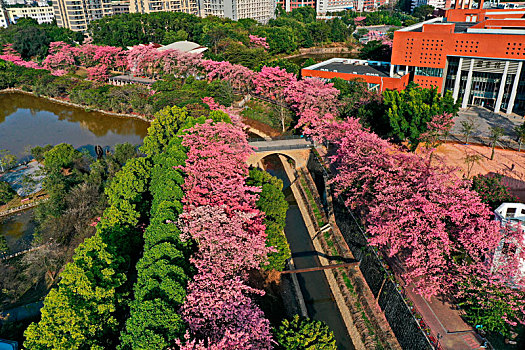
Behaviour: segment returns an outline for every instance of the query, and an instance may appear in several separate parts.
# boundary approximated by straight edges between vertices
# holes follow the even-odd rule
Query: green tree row
[[[285,235],[284,230],[286,223],[286,216],[288,204],[282,191],[283,187],[282,181],[266,172],[257,168],[252,168],[249,172],[249,176],[247,180],[247,185],[252,186],[261,187],[261,191],[260,196],[256,203],[258,209],[265,213],[264,224],[267,226],[265,231],[267,235],[266,245],[275,247],[277,251],[268,255],[269,264],[264,269],[281,271],[285,269],[286,262],[291,256],[290,248]]]
[[[258,63],[268,59],[267,53],[260,48],[250,47],[249,35],[254,34],[266,38],[270,47],[269,52],[273,54],[294,52],[298,47],[308,47],[333,42],[343,42],[350,39],[353,28],[338,18],[327,20],[317,20],[315,9],[310,7],[295,9],[289,13],[282,11],[276,19],[270,20],[268,24],[260,24],[251,19],[243,19],[236,21],[224,18],[211,17],[201,18],[190,14],[171,12],[163,12],[147,14],[125,14],[103,18],[90,23],[89,29],[95,43],[116,46],[124,47],[151,42],[166,44],[180,40],[190,40],[211,48],[211,53],[218,55],[232,63],[240,63],[237,61],[252,61],[258,57]],[[257,67],[256,63],[247,66]]]
[[[92,349],[115,348],[120,330],[127,314],[127,301],[135,273],[133,269],[136,251],[142,242],[137,227],[146,222],[149,206],[149,197],[147,192],[150,176],[151,162],[145,158],[133,158],[117,173],[106,190],[109,205],[97,226],[97,231],[95,235],[87,239],[76,249],[72,262],[67,264],[62,273],[58,287],[52,290],[45,299],[40,322],[29,325],[25,333],[26,339],[24,346],[29,349]]]

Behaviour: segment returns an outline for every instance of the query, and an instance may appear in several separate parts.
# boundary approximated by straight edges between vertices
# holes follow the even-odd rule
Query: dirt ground
[[[439,146],[435,154],[449,166],[457,167],[461,176],[467,176],[471,177],[478,174],[482,174],[497,173],[503,175],[503,182],[510,188],[512,192],[523,200],[525,199],[525,152],[519,152],[510,150],[496,149],[495,152],[494,160],[490,160],[491,148],[489,147],[477,145],[467,145],[455,143],[449,143]],[[472,168],[469,175],[467,163],[465,159],[467,155],[476,155],[480,158],[472,164]]]

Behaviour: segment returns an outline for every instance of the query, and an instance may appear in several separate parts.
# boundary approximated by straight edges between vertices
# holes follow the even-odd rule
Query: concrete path
[[[473,107],[462,109],[458,112],[458,115],[455,119],[455,123],[451,130],[451,134],[456,135],[460,135],[464,138],[460,122],[469,120],[473,121],[475,125],[475,131],[471,136],[483,138],[488,138],[490,135],[490,127],[502,127],[505,131],[504,139],[506,138],[514,140],[516,137],[514,130],[515,127],[521,125],[525,121],[524,118],[514,115],[509,115],[502,113],[495,113],[485,108],[474,106]]]

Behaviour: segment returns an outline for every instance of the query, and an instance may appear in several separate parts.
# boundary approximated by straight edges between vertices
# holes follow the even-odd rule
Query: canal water
[[[88,112],[83,109],[55,103],[35,96],[18,93],[0,94],[0,149],[7,149],[18,157],[23,157],[25,149],[39,145],[69,143],[77,148],[84,147],[91,149],[94,145],[109,146],[126,142],[140,145],[147,132],[148,123],[138,119],[112,116],[94,112]]]
[[[334,333],[337,341],[338,349],[345,350],[352,350],[354,347],[331,291],[323,271],[317,271],[305,273],[297,274],[299,283],[305,302],[309,317],[326,323]],[[312,242],[299,208],[296,203],[290,188],[290,182],[280,160],[276,154],[265,158],[263,163],[266,170],[272,175],[277,177],[283,181],[284,186],[283,190],[289,203],[289,207],[286,218],[286,222],[285,233],[292,252],[292,257],[296,268],[306,268],[310,267],[321,266],[317,253],[313,246]]]

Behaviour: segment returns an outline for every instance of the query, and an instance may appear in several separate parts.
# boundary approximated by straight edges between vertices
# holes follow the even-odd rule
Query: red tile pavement
[[[437,338],[438,333],[441,337],[440,344],[443,350],[464,350],[483,349],[481,341],[473,329],[461,319],[459,311],[454,309],[452,305],[434,298],[428,301],[423,298],[414,292],[411,286],[407,286],[405,289],[407,296],[413,303],[417,311],[431,330],[433,336]]]

